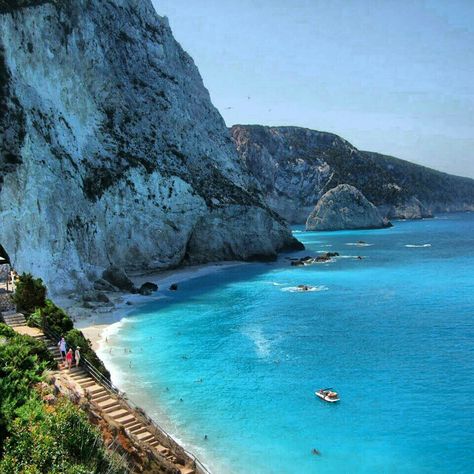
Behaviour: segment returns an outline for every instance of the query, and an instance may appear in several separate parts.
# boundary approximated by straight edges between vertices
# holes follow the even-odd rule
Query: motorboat
[[[324,388],[326,389],[321,389],[315,392],[315,395],[322,399],[323,400],[330,403],[334,403],[340,401],[340,399],[337,392],[333,391],[333,389],[331,388]]]

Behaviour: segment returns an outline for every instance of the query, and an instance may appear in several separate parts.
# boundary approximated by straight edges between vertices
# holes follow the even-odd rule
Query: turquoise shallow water
[[[164,299],[144,305],[130,314],[108,341],[115,349],[106,355],[117,383],[218,473],[474,473],[474,369],[474,214],[455,214],[431,220],[395,223],[394,229],[325,233],[295,232],[308,248],[300,256],[321,251],[337,251],[342,255],[333,262],[300,268],[290,266],[284,257],[272,264],[250,264],[234,267],[182,283],[178,292],[163,291]],[[324,403],[314,396],[315,388],[335,387],[343,400],[337,405]],[[287,290],[301,283],[319,287],[317,292],[296,293]],[[321,457],[310,454],[313,446],[321,452]],[[359,239],[371,245],[353,246]],[[124,348],[132,348],[132,353],[124,353]]]

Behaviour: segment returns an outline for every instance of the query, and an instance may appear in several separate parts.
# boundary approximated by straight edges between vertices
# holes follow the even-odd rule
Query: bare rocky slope
[[[321,197],[329,190],[341,184],[349,184],[361,191],[365,197],[377,207],[383,216],[389,219],[429,217],[438,212],[474,210],[474,180],[450,175],[392,157],[359,150],[338,135],[296,127],[269,127],[257,125],[235,125],[230,130],[242,162],[248,167],[254,179],[254,187],[261,189],[269,206],[291,223],[303,224]]]
[[[370,202],[365,197],[357,188],[346,184],[342,184],[335,187],[326,192],[320,199],[306,221],[306,230],[327,231],[357,229],[373,229],[387,227],[391,225],[388,221],[382,218],[378,209]]]
[[[166,19],[158,16],[149,0],[1,0],[0,6],[0,241],[18,272],[28,271],[43,278],[53,293],[90,287],[105,269],[113,265],[130,270],[150,270],[215,260],[273,258],[277,251],[299,245],[279,216],[268,208],[239,158],[222,118],[211,102],[195,64],[174,39]]]

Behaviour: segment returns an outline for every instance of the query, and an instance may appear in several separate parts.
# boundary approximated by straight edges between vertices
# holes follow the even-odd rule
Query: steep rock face
[[[435,212],[474,210],[474,180],[453,176],[391,157],[375,153],[359,151],[348,142],[334,134],[295,127],[268,127],[256,125],[236,125],[229,129],[241,159],[253,175],[255,188],[261,189],[269,206],[291,223],[303,223],[322,195],[335,186],[346,183],[355,186],[379,209],[383,216],[391,219],[429,217]]]
[[[250,259],[257,255],[272,257],[277,251],[297,244],[280,218],[267,207],[238,157],[222,118],[212,104],[195,65],[173,37],[166,19],[158,16],[149,0],[86,0],[12,1],[0,4],[0,131],[2,138],[0,145],[0,240],[18,271],[30,271],[43,278],[54,292],[86,288],[108,267],[113,265],[130,270],[155,269],[176,266],[184,261],[194,263],[222,259]]]
[[[390,225],[387,221],[383,219],[378,210],[359,190],[352,186],[346,184],[342,184],[330,190],[323,195],[318,202],[313,211],[309,216],[306,223],[306,230],[330,231],[337,230],[382,228]]]
[[[381,213],[389,218],[404,219],[416,219],[429,218],[433,217],[433,213],[422,204],[416,197],[413,196],[402,203],[394,205],[380,205],[379,209]]]

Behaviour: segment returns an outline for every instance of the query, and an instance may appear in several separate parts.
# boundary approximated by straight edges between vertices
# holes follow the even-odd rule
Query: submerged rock
[[[321,197],[313,211],[309,216],[306,223],[306,229],[324,231],[351,229],[360,229],[383,228],[391,225],[388,221],[384,220],[375,206],[365,198],[365,197],[359,190],[352,186],[346,184],[342,184],[330,190]]]

